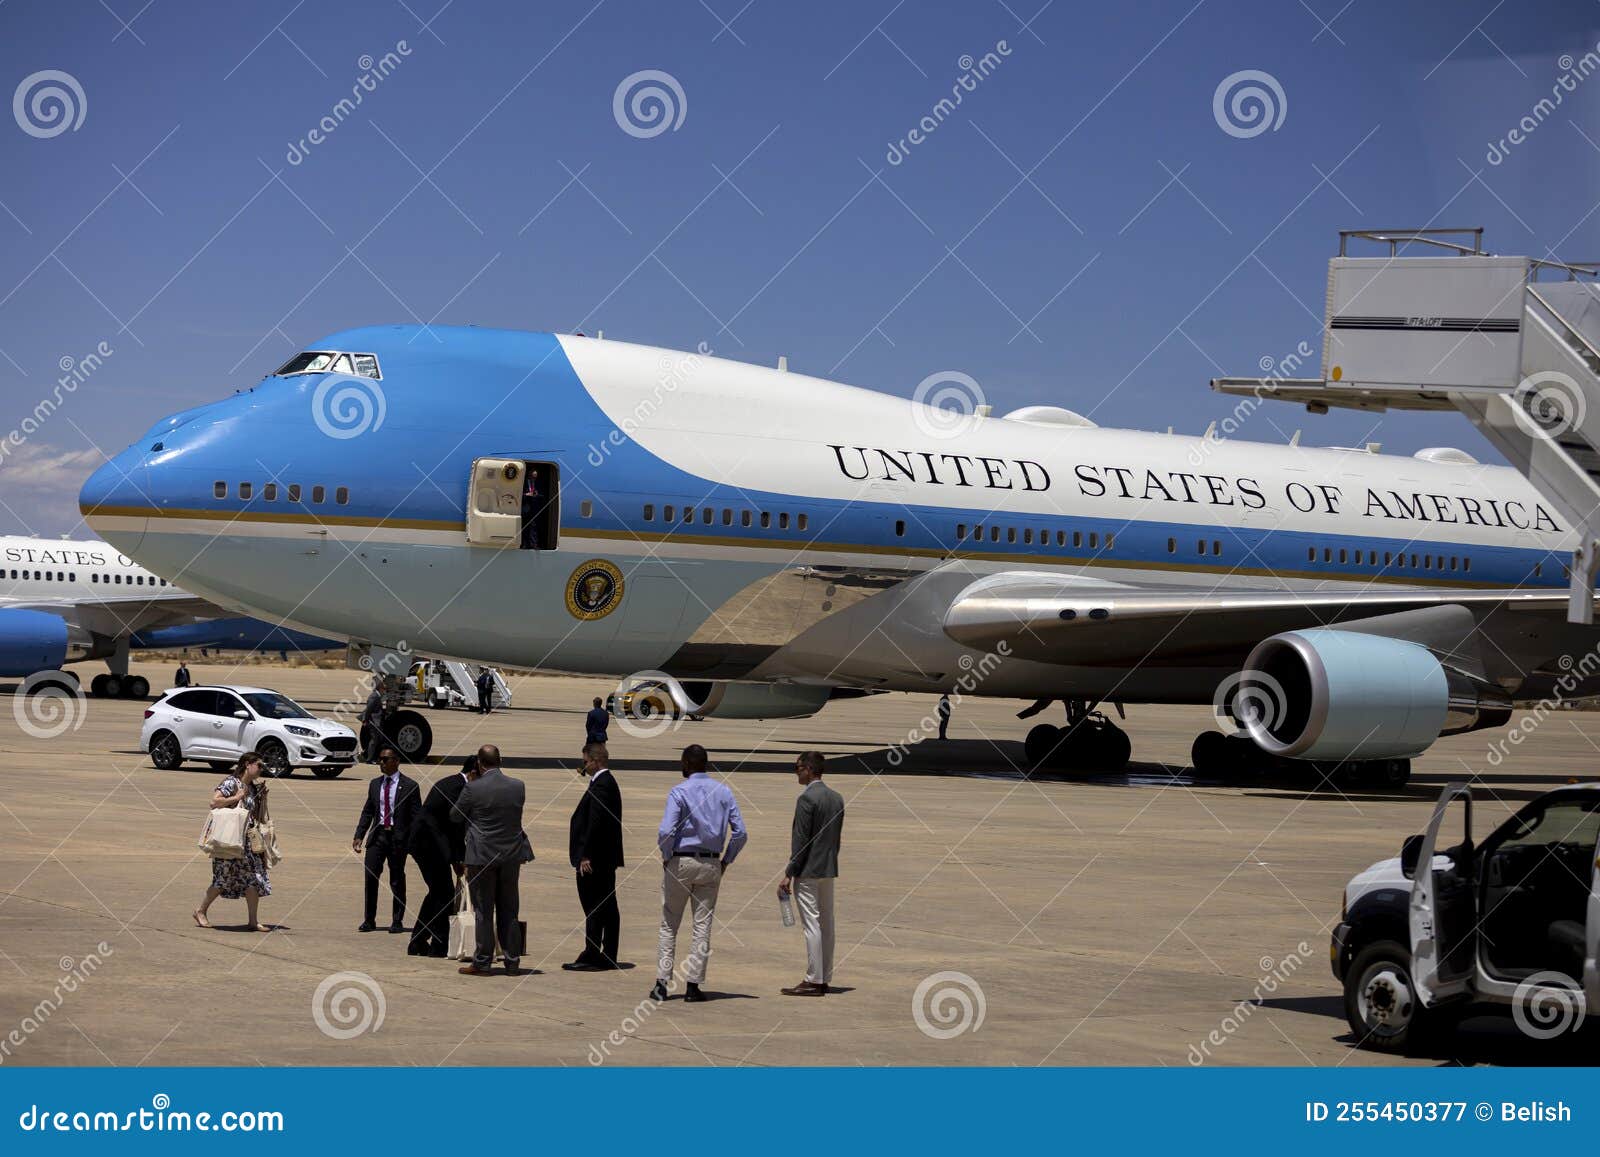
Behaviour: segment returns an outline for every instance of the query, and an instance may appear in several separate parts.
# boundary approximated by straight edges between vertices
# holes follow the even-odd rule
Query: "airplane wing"
[[[1464,606],[1471,610],[1545,614],[1563,623],[1568,602],[1567,591],[1366,589],[1353,591],[1210,591],[1180,588],[1158,591],[1109,586],[1088,586],[1040,572],[1006,572],[985,577],[964,589],[951,603],[942,621],[946,635],[967,646],[992,653],[1003,642],[1012,656],[1044,662],[1060,662],[1069,654],[1074,665],[1182,665],[1200,658],[1214,661],[1221,657],[1242,659],[1260,640],[1279,632],[1328,625],[1432,607]]]
[[[232,614],[195,595],[179,593],[171,596],[128,595],[87,599],[24,599],[0,598],[0,609],[26,609],[58,614],[99,635],[118,637],[158,628],[224,617]]]

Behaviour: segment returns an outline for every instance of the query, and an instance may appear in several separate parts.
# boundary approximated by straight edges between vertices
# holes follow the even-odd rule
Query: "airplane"
[[[29,690],[54,682],[72,692],[77,675],[61,669],[65,663],[104,658],[109,671],[93,676],[90,693],[96,697],[147,698],[150,690],[148,679],[128,672],[130,650],[183,648],[295,650],[323,650],[347,644],[225,613],[101,542],[0,536],[0,677],[23,677]]]
[[[996,418],[763,366],[593,337],[467,327],[383,325],[332,334],[236,395],[164,418],[94,473],[80,491],[81,513],[117,549],[218,603],[385,652],[399,647],[489,664],[593,675],[657,675],[677,681],[701,716],[772,719],[813,714],[833,698],[894,690],[1029,699],[1022,719],[1062,703],[1066,727],[1040,721],[1024,737],[1026,759],[1068,767],[1121,767],[1132,744],[1101,708],[1132,703],[1213,704],[1227,729],[1198,735],[1191,755],[1199,771],[1288,760],[1395,786],[1438,735],[1505,724],[1516,700],[1600,692],[1600,660],[1568,669],[1600,636],[1564,622],[1573,534],[1519,473],[1443,447],[1409,456],[1103,428],[1059,406],[1030,406]]]

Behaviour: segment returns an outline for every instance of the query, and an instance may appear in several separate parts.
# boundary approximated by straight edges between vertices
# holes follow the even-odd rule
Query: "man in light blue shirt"
[[[682,751],[682,782],[670,791],[657,837],[664,864],[662,921],[659,940],[657,979],[650,995],[655,1002],[665,1001],[673,981],[676,939],[686,904],[692,907],[693,946],[684,966],[686,977],[685,1002],[698,1002],[706,999],[699,986],[704,982],[716,901],[722,876],[749,838],[731,789],[706,773],[707,753],[701,745],[691,744]]]

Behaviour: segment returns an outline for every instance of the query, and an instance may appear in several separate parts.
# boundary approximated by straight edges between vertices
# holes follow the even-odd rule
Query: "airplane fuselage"
[[[374,355],[371,376],[294,373],[161,422],[86,484],[81,501],[91,524],[121,550],[210,599],[304,629],[497,665],[607,674],[659,669],[681,677],[924,690],[942,688],[976,656],[943,634],[938,617],[965,585],[995,571],[1037,571],[1093,584],[1176,589],[1562,588],[1571,533],[1521,475],[1508,468],[1367,453],[973,417],[954,424],[901,397],[717,358],[577,337],[477,329],[378,327],[333,335],[313,349]],[[1113,672],[1065,663],[1006,662],[985,681],[981,694],[1099,696],[1112,681],[1127,701],[1206,700],[1218,669],[1205,663]],[[472,543],[475,462],[533,466],[557,512],[536,549]],[[514,490],[487,512],[515,513]]]

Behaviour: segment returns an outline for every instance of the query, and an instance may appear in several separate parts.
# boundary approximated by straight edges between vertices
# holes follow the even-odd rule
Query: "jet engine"
[[[1247,659],[1228,709],[1260,748],[1275,756],[1308,760],[1370,760],[1411,758],[1428,748],[1439,736],[1505,724],[1511,712],[1511,701],[1503,692],[1443,666],[1428,648],[1408,641],[1357,632],[1328,629],[1309,629],[1278,634],[1258,643]]]
[[[26,609],[0,610],[0,676],[28,676],[40,671],[59,669],[65,663],[90,657],[94,649],[94,640],[88,632],[56,614]]]

